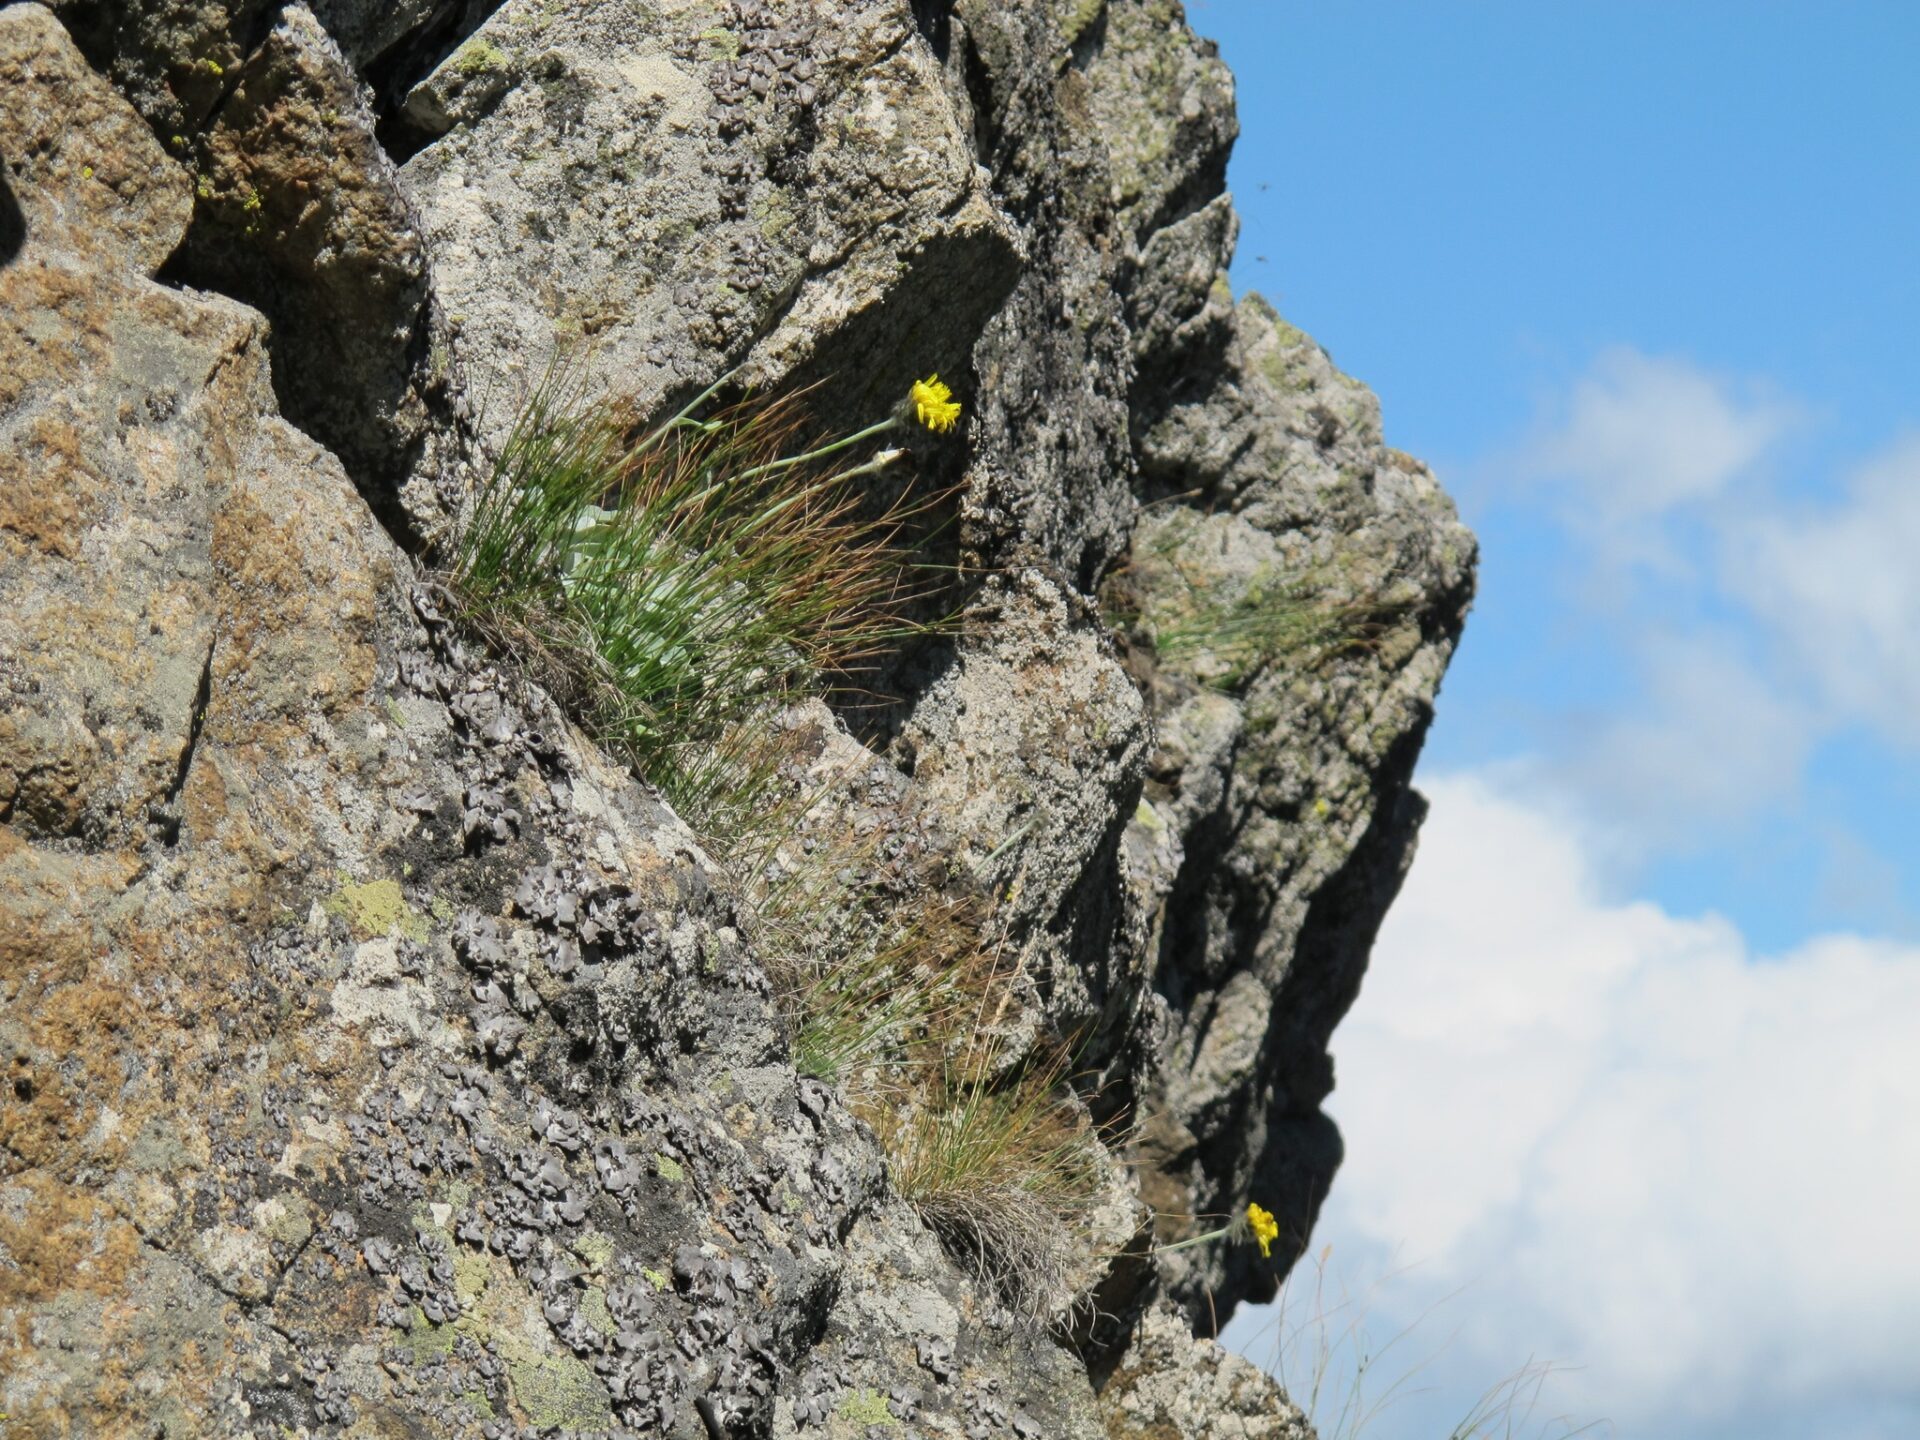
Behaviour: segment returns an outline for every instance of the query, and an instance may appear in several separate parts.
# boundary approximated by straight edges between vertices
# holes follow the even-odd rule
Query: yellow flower
[[[1278,1238],[1279,1232],[1276,1220],[1271,1213],[1254,1202],[1247,1206],[1247,1218],[1252,1228],[1253,1234],[1259,1245],[1263,1258],[1270,1258],[1272,1242]]]
[[[913,383],[910,393],[910,400],[920,424],[937,433],[945,433],[953,427],[961,415],[962,405],[952,399],[951,389],[934,375]]]

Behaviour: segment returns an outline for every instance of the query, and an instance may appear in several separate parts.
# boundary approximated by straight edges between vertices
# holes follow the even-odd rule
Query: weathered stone
[[[127,107],[90,73],[48,12],[27,5],[0,14],[0,33],[21,72],[51,77],[73,102],[104,117],[60,146],[44,169],[15,172],[29,232],[22,253],[1,272],[4,458],[0,540],[12,553],[0,576],[0,666],[7,678],[0,812],[31,833],[105,847],[178,834],[183,787],[215,677],[260,664],[261,699],[283,715],[352,682],[350,651],[273,662],[274,640],[243,614],[223,628],[218,597],[253,585],[290,586],[309,565],[323,565],[329,506],[318,501],[339,475],[281,422],[259,423],[271,410],[259,317],[227,301],[191,299],[147,279],[184,229],[186,176],[163,158]],[[125,206],[77,229],[57,223],[115,193],[80,158],[102,141],[126,144]],[[287,558],[271,573],[256,572],[230,550],[234,528],[278,527]],[[34,87],[11,88],[2,126],[14,133],[49,101]],[[354,614],[349,569],[327,610],[343,621]],[[358,524],[362,513],[333,499],[336,523]]]
[[[165,143],[186,153],[195,136],[224,103],[230,90],[230,71],[246,59],[284,7],[267,0],[55,0],[52,6],[96,69],[106,73]],[[438,32],[475,26],[495,0],[314,0],[311,9],[348,59],[361,72],[398,58],[409,44],[430,44]]]
[[[1318,1109],[1333,1081],[1326,1041],[1355,994],[1373,936],[1409,862],[1421,808],[1409,775],[1471,594],[1475,545],[1427,469],[1381,443],[1377,401],[1255,295],[1237,306],[1220,368],[1176,391],[1140,442],[1142,470],[1159,493],[1197,498],[1158,506],[1134,538],[1135,565],[1116,587],[1143,616],[1133,657],[1159,720],[1147,800],[1184,836],[1181,866],[1157,913],[1158,987],[1175,1020],[1156,1081],[1142,1182],[1148,1201],[1167,1213],[1235,1212],[1254,1198],[1281,1217],[1283,1250],[1302,1248],[1341,1157],[1337,1133]],[[1199,1247],[1166,1257],[1175,1290],[1197,1325],[1228,1296],[1271,1294],[1278,1275],[1243,1247]],[[1153,642],[1156,616],[1226,611],[1262,592],[1272,598],[1272,653],[1265,664],[1202,642],[1163,656]]]
[[[661,7],[632,0],[510,0],[411,94],[406,113],[419,125],[447,130],[410,160],[402,173],[436,252],[436,287],[477,390],[493,398],[482,431],[494,443],[506,432],[517,398],[559,353],[574,357],[589,391],[609,387],[642,414],[744,362],[743,383],[768,383],[799,372],[832,380],[817,407],[824,423],[871,423],[898,405],[913,377],[959,366],[979,327],[1012,280],[1014,252],[1007,228],[984,194],[935,72],[903,9],[888,5]]]
[[[391,163],[375,138],[375,117],[340,51],[305,5],[288,5],[256,50],[227,73],[228,93],[193,145],[200,169],[195,222],[175,268],[182,279],[241,298],[269,315],[276,387],[284,415],[337,454],[390,528],[407,537],[431,536],[446,527],[445,503],[437,484],[453,450],[445,392],[452,363],[443,338],[432,332],[424,245]]]
[[[1101,1409],[1109,1440],[1313,1440],[1313,1432],[1302,1412],[1290,1403],[1273,1379],[1243,1358],[1227,1353],[1215,1342],[1195,1338],[1175,1310],[1157,1306],[1143,1313],[1101,1394]]]
[[[98,257],[147,275],[158,269],[179,243],[192,209],[191,181],[102,78],[92,71],[52,14],[38,4],[17,4],[0,13],[0,156],[25,232],[41,248]]]
[[[103,72],[142,115],[172,155],[187,155],[192,136],[222,101],[228,69],[238,64],[251,47],[250,34],[268,9],[268,0],[57,0],[53,7],[93,66]]]
[[[578,1433],[1139,1437],[1307,1434],[1270,1381],[1192,1335],[1272,1288],[1298,1251],[1339,1159],[1326,1046],[1408,859],[1422,807],[1408,776],[1471,589],[1473,545],[1425,468],[1382,445],[1375,401],[1257,298],[1230,301],[1232,82],[1171,0],[670,0],[319,0],[303,5],[68,1],[80,48],[40,6],[0,9],[0,1060],[1,1409],[24,1434]],[[780,720],[828,794],[786,848],[864,836],[863,904],[930,905],[964,893],[969,934],[1020,967],[1012,1039],[1067,1043],[1109,1144],[1048,1335],[1013,1317],[893,1191],[883,1153],[830,1086],[796,1075],[741,881],[502,657],[484,658],[402,553],[438,532],[465,459],[467,406],[496,446],[526,385],[571,344],[592,393],[642,419],[738,364],[744,383],[819,380],[817,415],[842,429],[892,410],[910,378],[939,370],[966,407],[955,435],[915,438],[911,486],[955,486],[961,622],[889,668],[885,714],[807,703]],[[1240,1240],[1156,1253],[1196,1213],[1238,1213],[1255,1199],[1283,1224],[1271,1261]],[[1216,620],[1269,594],[1332,620],[1247,647]]]
[[[1132,395],[1134,433],[1146,432],[1164,408],[1203,389],[1216,376],[1233,332],[1233,297],[1225,272],[1234,248],[1239,224],[1229,197],[1222,195],[1201,209],[1152,234],[1139,254],[1127,298],[1136,367]]]
[[[1030,570],[986,589],[962,623],[966,642],[924,691],[894,742],[893,752],[915,780],[917,798],[946,821],[963,865],[995,890],[1001,933],[1033,977],[1054,1027],[1102,1057],[1133,1030],[1136,1009],[1145,999],[1143,937],[1125,931],[1131,920],[1118,879],[1121,836],[1137,805],[1149,740],[1144,706],[1086,604]]]
[[[1224,190],[1228,154],[1238,133],[1232,77],[1211,42],[1199,39],[1188,29],[1180,0],[1109,0],[1106,4],[1076,8],[1094,15],[1074,42],[1076,62],[1087,75],[1091,117],[1109,152],[1110,194],[1126,232],[1139,244],[1211,202]]]
[[[952,11],[952,55],[964,57],[966,87],[981,98],[973,128],[999,204],[1019,223],[1026,260],[1011,296],[989,324],[971,356],[976,424],[962,501],[963,541],[969,559],[990,569],[1039,564],[1085,592],[1124,550],[1135,509],[1125,399],[1130,376],[1129,341],[1118,294],[1125,249],[1109,194],[1108,146],[1091,119],[1086,79],[1075,66],[1056,67],[1066,43],[1053,5],[957,0]]]

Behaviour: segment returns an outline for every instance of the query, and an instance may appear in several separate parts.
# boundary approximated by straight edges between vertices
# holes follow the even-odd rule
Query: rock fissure
[[[149,813],[157,826],[162,843],[171,846],[178,843],[181,821],[176,804],[187,780],[211,700],[214,657],[218,638],[209,643],[191,704],[184,741],[175,772],[169,786]]]

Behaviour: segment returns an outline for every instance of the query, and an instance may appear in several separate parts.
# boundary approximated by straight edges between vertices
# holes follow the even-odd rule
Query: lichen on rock
[[[18,1434],[930,1436],[1025,1440],[1310,1433],[1273,1381],[1198,1335],[1286,1273],[1338,1166],[1326,1048],[1410,856],[1422,808],[1410,772],[1471,593],[1474,546],[1429,470],[1384,444],[1375,400],[1259,298],[1230,296],[1232,80],[1172,0],[581,0],[280,6],[75,1],[0,9],[0,1057],[0,1409]],[[1100,1156],[1057,1303],[1023,1306],[902,1192],[870,1096],[801,1068],[756,877],[607,754],[513,646],[469,626],[432,576],[517,410],[556,350],[580,356],[585,401],[640,424],[730,373],[736,389],[807,386],[823,427],[867,422],[937,373],[963,408],[942,434],[916,427],[896,474],[938,501],[942,617],[862,675],[782,711],[784,751],[836,778],[779,853],[849,870],[823,891],[902,918],[964,896],[970,937],[996,958],[996,1074],[1053,1053],[1072,1059],[1061,1104]],[[1240,1212],[1271,1209],[1279,1236],[1188,1245],[1195,1214]],[[1307,645],[1243,622],[1270,601],[1323,607]]]

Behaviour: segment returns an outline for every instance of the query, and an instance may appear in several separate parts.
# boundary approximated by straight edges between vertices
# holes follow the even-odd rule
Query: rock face
[[[0,1220],[0,1404],[11,1434],[1117,1437],[1309,1435],[1271,1380],[1199,1336],[1278,1285],[1339,1164],[1327,1046],[1412,852],[1422,808],[1410,772],[1471,593],[1474,545],[1426,468],[1384,445],[1374,399],[1256,297],[1230,296],[1232,80],[1171,0],[574,0],[285,5],[77,0],[0,8]],[[895,1192],[885,1151],[833,1087],[799,1075],[736,876],[513,665],[463,632],[422,570],[498,446],[520,390],[568,343],[583,347],[590,389],[646,417],[732,371],[754,384],[810,383],[826,424],[860,424],[937,369],[967,404],[958,435],[918,456],[920,482],[952,488],[963,622],[896,667],[885,721],[816,713],[828,747],[988,886],[1039,1022],[1067,1037],[1113,1157],[1080,1271],[1091,1305],[1063,1294],[1051,1327],[1016,1318]],[[1281,1224],[1271,1260],[1244,1239],[1159,1250],[1255,1200]]]

